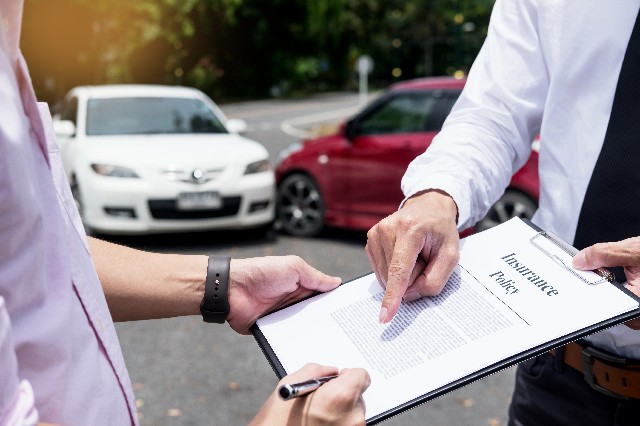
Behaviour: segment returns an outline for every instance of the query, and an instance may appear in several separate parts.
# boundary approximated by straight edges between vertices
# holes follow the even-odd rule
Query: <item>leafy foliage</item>
[[[366,54],[373,58],[375,65],[371,78],[372,82],[381,86],[395,80],[427,75],[440,75],[468,69],[485,36],[493,0],[138,0],[26,0],[23,30],[23,50],[31,66],[35,84],[40,96],[48,101],[59,99],[70,87],[80,84],[131,82],[193,85],[216,97],[253,97],[269,95],[289,95],[304,91],[354,88],[357,81],[354,65],[359,55]]]

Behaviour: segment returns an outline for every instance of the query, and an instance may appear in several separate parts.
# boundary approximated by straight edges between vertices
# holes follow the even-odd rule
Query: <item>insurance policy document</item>
[[[383,325],[377,321],[384,290],[372,274],[344,284],[332,292],[322,294],[261,318],[256,324],[277,359],[270,360],[281,366],[287,374],[311,362],[343,368],[360,367],[370,372],[372,383],[364,395],[368,420],[382,419],[453,388],[452,384],[468,381],[488,373],[497,365],[502,368],[566,341],[575,340],[598,324],[638,310],[638,299],[592,272],[582,272],[571,269],[571,254],[520,219],[513,219],[503,224],[462,240],[460,261],[440,295],[402,304],[398,314],[390,323]]]

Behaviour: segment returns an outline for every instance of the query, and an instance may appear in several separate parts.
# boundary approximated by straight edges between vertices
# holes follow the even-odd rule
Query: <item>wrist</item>
[[[225,322],[230,310],[229,298],[228,295],[230,280],[230,258],[225,256],[210,256],[208,260],[207,275],[205,281],[204,295],[200,304],[200,311],[205,322],[221,324]]]
[[[419,203],[419,204],[428,203],[431,209],[435,208],[439,211],[452,218],[455,224],[458,224],[459,213],[457,205],[454,199],[445,191],[438,189],[429,189],[427,190],[421,191],[413,195],[406,200],[403,207]]]

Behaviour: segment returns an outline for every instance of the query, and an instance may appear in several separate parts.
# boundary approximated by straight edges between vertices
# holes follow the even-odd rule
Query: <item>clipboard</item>
[[[613,286],[630,298],[634,308],[628,311],[535,345],[507,356],[476,369],[472,372],[433,389],[426,390],[415,397],[406,400],[371,416],[367,415],[366,424],[371,425],[381,422],[442,395],[450,392],[495,373],[555,348],[580,339],[588,335],[633,319],[640,316],[640,299],[621,284],[615,281],[612,274],[605,270],[594,271],[597,278],[591,277],[585,278],[573,273],[569,267],[569,271],[578,278],[586,286]],[[527,241],[542,252],[556,263],[567,269],[566,262],[560,254],[571,257],[578,251],[556,236],[541,229],[529,221],[523,221],[537,232]],[[257,343],[279,379],[292,372],[286,370],[271,342],[257,322],[251,330]],[[359,277],[344,284],[340,287],[352,285],[365,277]],[[308,362],[319,362],[310,355]],[[307,300],[297,303],[314,303],[313,300]],[[313,299],[321,295],[316,295],[308,299]]]
[[[589,276],[588,272],[579,271],[572,268],[558,253],[558,251],[572,257],[576,255],[579,251],[575,248],[564,241],[556,235],[548,231],[544,231],[527,219],[521,219],[527,224],[539,232],[530,239],[530,243],[586,284],[591,285],[600,284],[606,282],[615,283],[615,276],[612,272],[605,268],[601,268],[591,271],[601,278],[598,279]]]

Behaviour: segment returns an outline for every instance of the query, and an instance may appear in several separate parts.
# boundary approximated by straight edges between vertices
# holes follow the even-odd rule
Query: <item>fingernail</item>
[[[379,318],[379,322],[382,324],[386,323],[387,317],[387,309],[386,307],[382,307],[380,311]]]
[[[403,300],[406,302],[411,302],[421,298],[421,295],[416,291],[410,291],[404,295]]]
[[[584,252],[581,251],[573,258],[572,263],[573,267],[577,269],[584,269],[586,266],[586,258]]]

